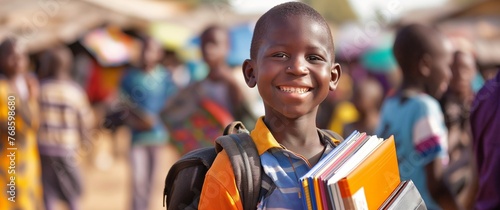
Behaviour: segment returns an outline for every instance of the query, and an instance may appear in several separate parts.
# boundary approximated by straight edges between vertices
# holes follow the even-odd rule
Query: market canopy
[[[150,0],[132,1],[127,1],[109,0],[105,1],[89,0],[56,0],[50,1],[28,0],[19,1],[13,0],[3,0],[0,9],[0,40],[6,37],[13,36],[18,37],[20,41],[25,43],[29,52],[37,52],[59,43],[70,43],[79,39],[85,32],[108,24],[117,26],[122,28],[139,27],[146,25],[146,23],[157,19],[165,19],[183,13],[190,9],[189,5],[181,1],[154,1]]]

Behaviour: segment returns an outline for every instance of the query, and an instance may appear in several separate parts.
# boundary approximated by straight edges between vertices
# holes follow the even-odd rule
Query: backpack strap
[[[249,133],[249,132],[246,128],[241,121],[235,121],[226,126],[223,132],[223,135],[235,134],[242,133]]]
[[[216,141],[216,151],[219,152],[225,150],[229,158],[235,175],[235,179],[244,209],[256,209],[259,199],[262,181],[262,169],[260,161],[260,157],[256,148],[257,147],[248,133],[238,133],[236,134],[231,134],[217,138]]]

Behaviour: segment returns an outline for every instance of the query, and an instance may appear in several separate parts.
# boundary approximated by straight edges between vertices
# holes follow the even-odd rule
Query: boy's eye
[[[281,58],[287,58],[288,56],[284,53],[276,53],[272,55],[272,57]]]
[[[323,58],[317,55],[309,55],[308,57],[307,55],[307,60],[316,61],[320,61],[324,60]]]

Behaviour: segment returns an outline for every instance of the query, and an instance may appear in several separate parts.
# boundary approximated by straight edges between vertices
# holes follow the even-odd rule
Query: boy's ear
[[[418,65],[419,69],[419,72],[422,76],[427,77],[431,74],[431,59],[432,59],[430,55],[426,53],[425,53],[419,61]]]
[[[335,90],[339,82],[340,77],[342,73],[340,72],[342,72],[340,64],[336,63],[334,63],[331,69],[330,75],[331,75],[330,81],[329,84],[329,90],[331,91]]]
[[[242,68],[243,74],[246,82],[248,86],[252,88],[256,86],[257,83],[256,78],[254,67],[254,63],[253,60],[249,59],[246,59],[243,63]]]

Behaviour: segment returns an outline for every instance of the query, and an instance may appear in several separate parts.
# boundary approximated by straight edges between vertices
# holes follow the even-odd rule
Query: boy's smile
[[[308,92],[312,89],[305,87],[301,87],[285,86],[279,86],[279,89],[284,92],[293,94],[297,93],[298,94],[303,94]]]
[[[310,113],[316,112],[318,105],[327,97],[329,90],[335,89],[340,73],[340,65],[334,64],[333,45],[326,27],[306,16],[291,16],[279,18],[268,23],[255,59],[245,61],[244,69],[248,84],[252,87],[256,84],[264,101],[267,116],[270,111],[280,113],[289,118],[295,118]]]
[[[277,90],[278,89],[282,92],[280,96],[286,100],[287,100],[291,101],[296,100],[300,101],[303,100],[311,94],[312,89],[313,88],[304,86],[298,85],[289,84],[287,85],[281,85],[277,86]]]

